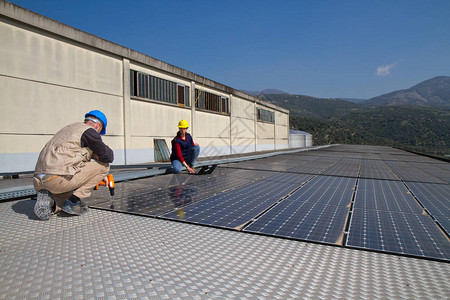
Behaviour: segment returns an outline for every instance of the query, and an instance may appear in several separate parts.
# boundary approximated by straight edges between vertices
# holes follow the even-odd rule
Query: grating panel
[[[163,139],[154,139],[154,153],[155,161],[160,162],[169,162],[170,160],[170,152],[167,145],[166,141]]]

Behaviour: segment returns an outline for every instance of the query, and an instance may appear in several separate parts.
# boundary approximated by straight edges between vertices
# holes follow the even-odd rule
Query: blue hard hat
[[[89,116],[92,116],[98,119],[102,122],[103,127],[102,128],[102,132],[101,130],[100,135],[104,135],[106,132],[107,123],[107,119],[105,115],[101,111],[97,110],[93,110],[85,114],[85,118]]]

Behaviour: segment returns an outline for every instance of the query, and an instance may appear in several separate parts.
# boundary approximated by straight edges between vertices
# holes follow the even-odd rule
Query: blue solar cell
[[[359,208],[379,210],[396,211],[416,213],[422,213],[422,209],[415,199],[409,192],[402,182],[396,181],[377,180],[369,179],[360,179],[358,185],[354,206],[355,208]]]
[[[413,193],[418,199],[425,208],[433,215],[446,216],[450,216],[450,185],[439,184],[421,183],[416,183],[408,182],[407,184],[410,189]]]
[[[397,180],[399,179],[386,165],[383,160],[373,159],[364,159],[361,164],[360,177],[363,178],[384,179]]]
[[[297,188],[300,184],[292,183],[288,183],[264,181],[260,180],[251,185],[204,199],[196,203],[189,205],[184,208],[184,220],[191,222],[229,228],[233,228],[245,224],[279,200]],[[163,218],[178,219],[179,217],[175,211],[163,215]]]
[[[278,235],[281,230],[285,232],[292,232],[297,225],[288,220],[293,220],[299,223],[299,219],[296,214],[300,211],[309,211],[315,203],[302,201],[301,200],[291,201],[290,199],[282,201],[272,208],[268,212],[264,214],[260,217],[254,222],[243,230],[248,231],[263,233],[267,234]]]
[[[259,171],[256,175],[247,170],[223,169],[217,168],[215,172],[211,175],[194,176],[186,174],[174,174],[117,183],[115,191],[114,201],[112,202],[108,189],[102,189],[93,193],[93,197],[86,200],[87,205],[97,208],[103,208],[126,212],[153,216],[157,216],[168,212],[190,203],[198,201],[212,195],[248,184],[257,178],[262,178],[272,173]]]
[[[412,164],[404,161],[397,162],[393,161],[385,161],[389,166],[402,180],[406,181],[417,182],[440,183],[447,183],[435,176],[439,174],[428,174],[420,169],[416,167]]]
[[[433,218],[438,221],[438,222],[446,233],[450,236],[450,185],[437,184],[425,183],[416,183],[408,182],[407,185],[418,200]]]
[[[346,245],[369,249],[419,256],[450,260],[450,244],[448,240],[435,225],[433,221],[429,216],[416,214],[384,211],[355,209],[352,214],[350,226]]]
[[[361,159],[349,158],[343,157],[324,171],[322,175],[347,176],[345,177],[357,177],[359,169],[360,169]]]
[[[449,237],[450,235],[450,217],[445,216],[441,216],[437,215],[438,216],[433,216],[433,217],[441,227],[447,234]]]
[[[356,180],[351,178],[317,176],[300,189],[279,203],[243,230],[247,231],[301,239],[331,243],[337,243],[343,232],[348,212],[348,205],[351,201],[354,187]]]
[[[282,182],[295,183],[299,185],[309,180],[314,176],[310,174],[305,174],[285,173],[276,173],[273,175],[262,178],[260,179],[263,180],[274,182]]]

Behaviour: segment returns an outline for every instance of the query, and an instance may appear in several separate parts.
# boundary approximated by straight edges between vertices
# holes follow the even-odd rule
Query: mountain
[[[425,107],[449,110],[450,108],[450,77],[446,76],[439,76],[422,82],[408,89],[396,91],[369,99],[359,103],[372,106],[386,106],[397,105],[408,106]]]
[[[274,89],[266,89],[262,91],[261,90],[260,94],[272,95],[279,94],[284,94],[288,95],[288,93],[280,90]]]
[[[347,98],[337,98],[337,99],[350,102],[355,103],[360,103],[367,100],[369,99],[363,99]]]
[[[289,93],[280,90],[274,89],[265,89],[262,91],[250,91],[242,90],[242,92],[246,93],[253,96],[265,95],[280,94],[287,94]]]
[[[290,111],[291,116],[297,116],[322,120],[345,115],[353,111],[363,108],[363,106],[343,100],[319,98],[301,95],[279,94],[260,94],[258,97],[263,100],[269,102],[287,109]]]
[[[313,135],[313,141],[314,145],[333,144],[383,145],[398,147],[432,155],[444,156],[450,154],[450,111],[431,108],[404,106],[376,106],[374,107],[367,107],[363,110],[327,120],[321,120],[306,118],[298,116],[290,116],[290,125],[295,129],[305,131]]]
[[[241,92],[243,92],[249,95],[256,96],[257,96],[262,92],[258,91],[253,91],[241,90]]]
[[[299,95],[273,95],[263,94],[258,96],[261,99],[273,103],[290,111],[290,125],[292,129],[301,130],[312,134],[314,145],[320,145],[337,143],[348,144],[381,145],[398,147],[432,155],[438,155],[442,156],[450,154],[450,110],[442,110],[433,108],[414,106],[397,106],[391,105],[369,106],[337,99],[328,99]]]

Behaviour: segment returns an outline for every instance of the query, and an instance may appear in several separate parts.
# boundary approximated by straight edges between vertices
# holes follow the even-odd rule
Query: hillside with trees
[[[320,120],[327,120],[331,118],[346,115],[350,112],[354,111],[357,112],[364,106],[358,104],[336,99],[326,99],[300,95],[293,95],[265,94],[259,96],[259,98],[266,101],[282,107],[288,109],[291,115]]]
[[[405,106],[427,107],[447,110],[450,109],[450,77],[446,76],[440,76],[427,80],[426,80],[408,89],[396,91],[369,99],[359,103],[372,106],[384,106],[388,105]]]
[[[391,105],[369,106],[336,99],[323,99],[306,96],[285,94],[281,95],[275,95],[265,94],[258,97],[290,110],[290,124],[293,129],[305,131],[313,134],[313,145],[319,145],[339,143],[345,144],[380,145],[397,147],[432,155],[444,156],[450,154],[450,111],[433,108],[402,105],[403,106]]]

